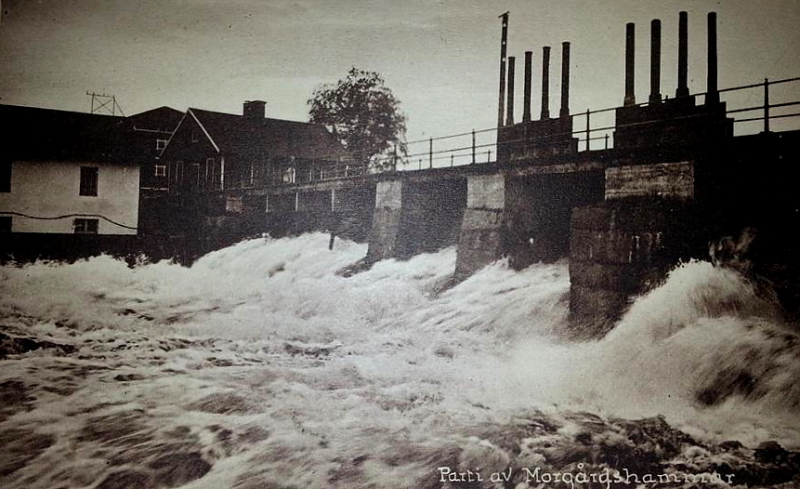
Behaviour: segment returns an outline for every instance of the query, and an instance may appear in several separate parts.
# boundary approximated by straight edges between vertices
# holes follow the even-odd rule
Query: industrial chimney
[[[514,106],[515,84],[515,57],[508,57],[508,81],[507,85],[508,89],[507,100],[507,112],[506,125],[514,125]]]
[[[561,101],[560,116],[563,117],[569,116],[570,109],[569,108],[569,100],[570,66],[569,68],[570,60],[570,42],[562,42],[562,60],[561,73],[562,77],[561,84]]]
[[[655,18],[651,23],[651,90],[649,98],[649,104],[657,103],[661,102],[662,98],[660,91],[661,51],[661,21]]]
[[[543,63],[542,80],[542,95],[541,120],[550,119],[549,108],[549,70],[550,48],[548,45],[543,48],[543,58],[542,65]]]
[[[688,81],[688,15],[686,11],[681,11],[679,14],[679,32],[678,55],[678,84],[676,92],[676,98],[685,97],[689,96]]]
[[[252,101],[245,101],[243,105],[243,117],[250,119],[265,119],[265,110],[266,102],[261,100],[254,100]]]
[[[711,11],[708,15],[708,62],[707,85],[707,92],[705,102],[707,105],[720,103],[720,101],[717,83],[717,52],[716,13]]]
[[[524,93],[523,122],[530,122],[531,118],[531,103],[532,81],[532,51],[526,51],[525,54],[524,81]]]
[[[626,27],[625,69],[625,89],[624,106],[632,106],[636,104],[635,99],[635,23],[628,23]]]

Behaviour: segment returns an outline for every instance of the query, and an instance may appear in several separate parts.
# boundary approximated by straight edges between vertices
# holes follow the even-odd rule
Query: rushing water
[[[133,488],[137,487],[268,488],[535,487],[531,470],[629,470],[686,473],[728,472],[743,480],[777,483],[792,479],[779,475],[799,459],[769,441],[791,450],[800,447],[800,351],[796,330],[782,323],[772,302],[735,271],[696,261],[676,268],[662,286],[637,299],[619,325],[601,341],[576,343],[561,339],[567,316],[569,281],[566,263],[532,266],[518,273],[498,262],[451,289],[445,287],[455,263],[453,248],[402,262],[388,260],[346,279],[335,272],[365,256],[365,245],[341,241],[329,252],[325,235],[313,234],[289,239],[247,241],[204,257],[189,268],[164,262],[133,267],[105,256],[69,265],[44,263],[0,269],[0,331],[5,338],[30,339],[43,348],[0,359],[0,488]],[[448,470],[483,474],[483,482],[441,482]],[[489,475],[499,475],[509,479],[491,483]],[[791,458],[782,465],[768,456]]]

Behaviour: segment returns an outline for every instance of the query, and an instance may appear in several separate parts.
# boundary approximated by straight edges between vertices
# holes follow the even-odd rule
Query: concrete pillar
[[[372,263],[384,259],[394,257],[396,253],[401,221],[402,207],[403,182],[399,180],[377,182],[372,226],[369,238],[369,246],[367,254],[367,262]]]
[[[462,222],[456,265],[455,278],[462,278],[468,276],[488,264],[500,258],[503,253],[503,226],[505,218],[506,184],[505,176],[501,174],[469,176],[467,186],[467,205]]]

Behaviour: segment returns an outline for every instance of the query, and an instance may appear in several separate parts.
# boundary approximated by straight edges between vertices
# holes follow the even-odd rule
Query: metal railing
[[[324,169],[315,177],[311,175],[307,181],[315,181],[359,177],[381,168],[393,171],[412,171],[492,162],[492,157],[517,145],[545,144],[554,139],[562,144],[572,138],[577,139],[577,152],[613,149],[614,145],[614,132],[619,129],[689,119],[696,117],[706,117],[706,114],[692,114],[657,120],[622,124],[608,124],[608,117],[622,107],[617,106],[595,110],[590,109],[572,114],[572,129],[568,131],[536,137],[524,137],[511,140],[497,141],[499,128],[495,127],[405,142],[406,150],[401,154],[396,145],[389,154],[372,160],[369,171],[365,165],[357,165],[360,155],[354,153],[351,166],[343,166],[341,162],[335,167]],[[727,109],[726,116],[733,116],[734,125],[763,121],[762,132],[771,132],[771,121],[793,119],[800,121],[800,112],[774,114],[773,110],[800,106],[800,76],[772,81],[766,79],[762,82],[717,90],[720,95],[761,89],[763,103]],[[797,87],[795,98],[777,103],[771,101],[770,87],[791,84]],[[736,119],[735,114],[756,114],[751,116]],[[692,97],[705,97],[707,92],[692,94]],[[298,180],[278,183],[303,183],[307,180]],[[318,158],[317,161],[333,159],[328,156]],[[634,106],[649,106],[648,101]],[[721,100],[729,105],[729,100]]]

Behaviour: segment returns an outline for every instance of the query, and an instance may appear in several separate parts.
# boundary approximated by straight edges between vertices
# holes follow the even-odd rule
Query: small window
[[[80,180],[80,188],[79,195],[84,196],[98,196],[98,167],[81,167]]]
[[[159,151],[163,150],[166,146],[168,141],[167,139],[156,139],[156,150]]]
[[[0,192],[11,192],[11,179],[12,165],[11,161],[4,161],[0,163]]]
[[[98,234],[98,229],[99,219],[75,219],[73,225],[75,234]]]
[[[0,233],[10,233],[12,229],[12,216],[0,216]]]
[[[155,176],[158,177],[165,177],[166,175],[166,165],[161,165],[157,164],[156,166],[155,164]]]
[[[195,130],[194,129],[191,133],[191,141],[194,142],[198,142],[199,140],[199,133]]]

